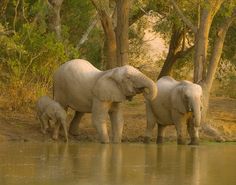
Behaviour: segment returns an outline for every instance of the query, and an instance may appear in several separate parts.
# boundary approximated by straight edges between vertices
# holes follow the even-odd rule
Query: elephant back
[[[80,111],[87,111],[91,108],[92,94],[92,89],[97,79],[101,72],[101,71],[96,68],[86,60],[79,59],[75,59],[67,62],[62,65],[55,73],[53,78],[54,92],[54,99],[60,103],[64,107],[70,107],[75,110]]]

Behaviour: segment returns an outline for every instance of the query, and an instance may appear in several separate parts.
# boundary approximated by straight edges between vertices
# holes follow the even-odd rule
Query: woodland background
[[[134,0],[130,1],[124,0],[72,0],[68,1],[62,0],[0,0],[0,99],[5,108],[11,110],[23,110],[32,109],[37,98],[44,94],[51,94],[52,82],[52,74],[59,65],[71,59],[78,58],[83,58],[89,61],[98,68],[103,70],[126,64],[133,65],[153,79],[156,80],[164,75],[170,75],[178,79],[188,79],[200,84],[204,91],[204,104],[207,110],[210,95],[236,98],[235,84],[236,80],[236,21],[235,0],[174,0]]]

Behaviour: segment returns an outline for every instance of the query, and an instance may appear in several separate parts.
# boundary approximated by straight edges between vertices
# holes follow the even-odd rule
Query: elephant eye
[[[130,75],[128,73],[126,76],[127,79],[130,79]]]

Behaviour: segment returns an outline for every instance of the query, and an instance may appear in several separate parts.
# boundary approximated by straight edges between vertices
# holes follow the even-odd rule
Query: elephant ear
[[[94,86],[93,91],[94,96],[98,98],[99,100],[104,101],[121,102],[125,100],[126,99],[119,86],[117,82],[112,78],[113,74],[113,72],[112,70],[106,73],[98,79]]]
[[[173,91],[171,95],[171,97],[172,107],[178,111],[179,112],[183,114],[187,112],[186,109],[186,103],[184,91],[185,88],[184,85],[178,85]]]

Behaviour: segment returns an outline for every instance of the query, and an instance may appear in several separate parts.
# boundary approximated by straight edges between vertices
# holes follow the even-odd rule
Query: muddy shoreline
[[[61,135],[58,141],[53,141],[51,138],[50,129],[46,135],[44,135],[40,132],[40,125],[38,120],[36,119],[34,110],[26,112],[15,111],[5,110],[4,107],[0,107],[0,141],[21,141],[25,142],[29,141],[48,142],[63,142],[65,138]],[[210,105],[208,117],[208,123],[212,128],[216,129],[218,133],[223,137],[225,142],[236,142],[236,99],[224,98],[215,97],[210,99]],[[141,96],[136,96],[133,102],[124,102],[124,112],[125,122],[122,142],[142,142],[145,128],[146,124],[146,117],[145,112],[144,101]],[[98,142],[98,137],[97,133],[95,129],[92,125],[90,119],[90,114],[86,114],[82,119],[80,126],[80,131],[79,136],[74,137],[73,135],[69,137],[70,142]],[[166,130],[166,142],[174,142],[176,138],[175,130],[173,126],[169,126]],[[201,142],[208,141],[217,141],[216,137],[210,133],[205,133],[201,130],[200,136]],[[73,111],[69,111],[68,122],[72,119]],[[156,134],[156,127],[153,132],[153,137],[152,142],[155,142]],[[110,123],[108,122],[107,124],[110,132]]]

